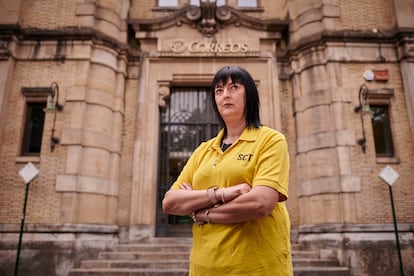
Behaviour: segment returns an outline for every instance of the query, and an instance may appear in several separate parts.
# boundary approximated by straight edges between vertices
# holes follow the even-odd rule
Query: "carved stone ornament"
[[[217,32],[217,23],[227,21],[231,19],[231,12],[228,7],[224,6],[216,7],[216,1],[208,0],[200,0],[200,6],[190,6],[187,8],[186,17],[191,21],[195,22],[197,28],[203,35],[209,36]]]
[[[169,28],[174,25],[179,26],[183,24],[188,24],[198,29],[204,36],[211,36],[219,31],[224,25],[233,24],[239,26],[243,25],[249,28],[272,32],[279,32],[288,28],[288,21],[286,20],[273,19],[269,20],[262,20],[258,18],[248,16],[241,11],[229,6],[221,6],[217,7],[215,0],[200,0],[200,6],[190,5],[186,5],[167,16],[162,18],[150,19],[131,19],[129,22],[133,27],[135,31],[142,32],[149,32]]]
[[[167,81],[159,81],[158,84],[159,105],[160,108],[164,108],[167,106],[166,102],[170,95],[170,83]]]

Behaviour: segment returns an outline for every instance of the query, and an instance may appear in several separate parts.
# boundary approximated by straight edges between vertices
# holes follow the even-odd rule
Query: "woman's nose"
[[[229,89],[225,87],[223,93],[224,97],[229,97],[230,94],[230,90]]]

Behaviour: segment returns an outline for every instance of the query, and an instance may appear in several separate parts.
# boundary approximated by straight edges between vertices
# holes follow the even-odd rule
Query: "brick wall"
[[[56,175],[64,171],[66,152],[65,148],[57,145],[53,153],[50,150],[50,138],[53,119],[53,113],[46,113],[41,153],[41,159],[26,158],[20,157],[25,110],[25,99],[21,92],[21,87],[29,87],[50,86],[54,80],[60,85],[60,99],[65,99],[65,86],[72,83],[75,63],[71,62],[63,64],[59,62],[17,62],[14,77],[14,84],[8,100],[9,105],[4,132],[0,149],[0,179],[2,179],[2,189],[0,189],[0,223],[20,223],[24,197],[25,185],[18,172],[28,161],[32,161],[41,173],[32,183],[30,187],[26,218],[26,223],[59,223],[61,218],[60,209],[60,194],[55,192]],[[71,110],[64,110],[56,115],[55,133],[60,138],[60,132],[64,124],[65,114]]]
[[[393,6],[392,1],[388,0],[368,1],[370,0],[348,0],[346,1],[340,1],[340,5],[341,15],[339,19],[338,29],[360,31],[370,31],[375,28],[380,31],[389,30],[393,28]]]
[[[411,195],[414,194],[414,188],[411,177],[414,164],[414,142],[410,132],[406,107],[399,66],[396,64],[389,64],[385,65],[390,74],[390,79],[387,83],[375,82],[368,83],[361,78],[361,74],[366,70],[371,70],[378,67],[378,64],[348,64],[342,66],[343,73],[342,74],[345,78],[344,82],[354,84],[353,93],[353,101],[349,111],[345,117],[350,120],[356,131],[357,138],[361,138],[361,124],[359,114],[353,112],[352,108],[358,104],[358,92],[360,84],[365,83],[368,85],[369,89],[388,88],[394,89],[394,95],[391,99],[390,110],[391,124],[392,132],[396,154],[400,161],[399,163],[391,163],[390,166],[400,174],[399,179],[394,183],[393,190],[394,200],[398,221],[400,223],[411,223],[413,218],[414,202]],[[353,148],[352,153],[352,169],[356,175],[361,175],[362,190],[358,197],[358,203],[357,207],[359,223],[392,223],[391,205],[388,186],[377,176],[387,164],[385,163],[377,163],[375,155],[375,150],[370,118],[369,114],[364,116],[367,141],[367,153],[363,154],[360,147]]]
[[[21,23],[22,27],[44,29],[53,29],[66,27],[71,26],[77,26],[76,7],[78,1],[46,1],[28,0],[24,0],[21,9]]]

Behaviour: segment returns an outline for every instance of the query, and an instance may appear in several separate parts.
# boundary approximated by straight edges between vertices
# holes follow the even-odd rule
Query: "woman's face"
[[[215,88],[215,100],[220,114],[224,121],[227,122],[239,120],[245,121],[245,103],[246,105],[245,89],[244,85],[240,83],[233,83],[229,76],[225,84],[221,83],[218,83]]]

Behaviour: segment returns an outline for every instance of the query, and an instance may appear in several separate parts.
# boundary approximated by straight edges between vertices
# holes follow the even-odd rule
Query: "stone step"
[[[339,261],[335,259],[305,259],[293,258],[292,260],[294,268],[299,267],[335,267],[339,266]]]
[[[185,250],[173,251],[172,249],[164,250],[160,248],[160,250],[156,250],[152,249],[147,251],[148,250],[137,250],[140,248],[136,247],[136,248],[124,249],[116,251],[105,251],[99,253],[99,259],[111,259],[109,260],[118,259],[124,259],[128,260],[135,259],[139,259],[152,260],[161,258],[162,259],[167,259],[176,258],[185,259],[189,257],[190,251],[190,247]],[[315,251],[305,252],[307,251],[297,252],[296,251],[292,253],[293,259],[303,260],[308,259],[319,259],[319,253]]]
[[[351,276],[350,271],[348,268],[344,267],[294,267],[294,276]]]
[[[156,260],[152,261],[144,260],[90,260],[82,261],[81,268],[89,269],[90,268],[152,268],[173,269],[177,268],[184,269],[188,268],[189,264],[188,258],[184,259],[168,260]],[[338,267],[339,265],[337,260],[321,259],[293,259],[293,265],[295,268],[304,267]]]
[[[97,260],[85,260],[81,262],[80,268],[72,269],[68,276],[95,276],[124,275],[133,276],[138,275],[147,276],[157,276],[166,275],[170,276],[183,275],[188,275],[189,257],[192,243],[191,239],[163,238],[152,238],[140,243],[130,244],[122,244],[115,246],[112,251],[108,251],[100,252]],[[344,267],[340,267],[334,250],[304,250],[300,245],[292,244],[292,253],[294,272],[294,276],[323,276],[327,275],[344,276],[349,276],[350,272],[348,268]]]
[[[320,258],[320,252],[315,250],[292,250],[292,258],[305,259],[312,259],[310,258],[316,259]]]
[[[191,245],[192,243],[192,238],[190,237],[184,237],[186,238],[180,237],[156,237],[151,237],[140,241],[139,244],[145,244],[143,243],[150,244],[180,244]]]
[[[68,276],[111,276],[109,275],[118,276],[166,276],[164,275],[173,276],[188,276],[188,269],[144,269],[122,268],[79,268],[77,269],[73,269],[69,272]],[[340,276],[351,276],[350,272],[348,268],[340,267],[294,267],[294,276],[333,276],[331,275]]]
[[[123,252],[127,251],[160,252],[190,252],[191,248],[191,244],[163,244],[159,243],[157,244],[130,244],[118,245],[114,247],[114,251],[119,251]]]
[[[295,243],[292,243],[291,246],[291,250],[293,251],[297,250],[298,251],[303,250],[303,246],[299,244]]]
[[[167,270],[163,269],[108,269],[101,268],[89,269],[85,269],[79,268],[81,269],[73,269],[69,272],[68,276],[167,276],[165,275],[172,276],[188,276],[188,269],[171,269]]]
[[[112,268],[119,268],[142,269],[188,269],[189,265],[188,259],[186,260],[179,259],[177,260],[158,260],[154,261],[142,260],[133,260],[135,261],[127,260],[92,260],[82,261],[81,268],[86,269]]]
[[[99,253],[99,259],[102,260],[145,260],[149,261],[160,260],[189,259],[189,252],[153,252],[131,251],[118,252],[116,251],[106,251]]]

